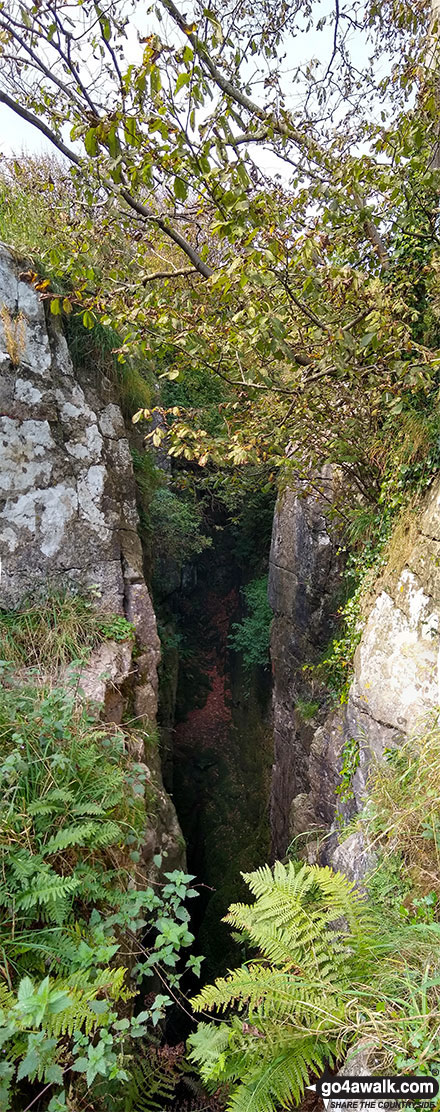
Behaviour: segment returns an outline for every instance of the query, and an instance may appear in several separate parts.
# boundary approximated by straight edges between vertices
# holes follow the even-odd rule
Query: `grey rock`
[[[364,890],[364,881],[368,874],[372,872],[377,860],[376,856],[368,846],[361,831],[355,831],[337,845],[328,855],[328,862],[336,872],[341,872],[353,882],[358,890]]]
[[[362,1077],[381,1073],[380,1066],[380,1061],[372,1044],[360,1043],[350,1051],[342,1068],[337,1076],[348,1077]],[[361,1100],[356,1101],[356,1112],[382,1112],[385,1103],[388,1110],[397,1109],[400,1105],[390,1100],[373,1101],[369,1099],[365,1101]],[[327,1104],[327,1112],[343,1112],[348,1107],[345,1101],[334,1098]]]
[[[389,560],[371,594],[371,605],[354,658],[354,676],[346,705],[328,714],[316,730],[299,719],[300,700],[308,695],[302,665],[315,657],[329,630],[330,610],[342,565],[325,519],[331,496],[331,477],[327,475],[326,498],[290,491],[280,500],[275,517],[271,559],[270,598],[275,611],[272,635],[272,657],[274,680],[275,761],[272,794],[272,823],[275,853],[283,853],[289,841],[314,823],[331,829],[337,809],[347,820],[364,806],[371,769],[393,748],[435,721],[440,703],[440,477],[433,482],[421,508],[390,552]],[[361,884],[368,865],[368,852],[355,835],[325,859]],[[359,745],[359,762],[352,780],[353,797],[343,804],[337,793],[345,747],[354,739]]]
[[[301,700],[309,701],[314,699],[313,685],[304,671],[304,664],[316,660],[330,636],[335,608],[335,593],[339,584],[343,560],[339,548],[337,535],[328,522],[328,510],[333,498],[335,478],[329,467],[318,476],[313,491],[300,482],[296,490],[286,490],[279,498],[275,512],[270,559],[269,584],[269,600],[274,612],[271,639],[271,651],[273,678],[274,762],[270,803],[273,851],[273,856],[283,856],[292,837],[301,832],[297,827],[299,816],[292,804],[296,796],[309,793],[312,787],[310,776],[309,759],[316,723],[304,722],[298,709]]]
[[[122,414],[110,383],[104,378],[98,382],[75,373],[65,339],[55,318],[45,318],[44,307],[34,287],[18,279],[19,267],[8,250],[0,245],[0,308],[5,305],[13,321],[17,310],[23,314],[22,343],[18,366],[13,365],[6,329],[0,324],[0,402],[3,414],[0,420],[0,607],[8,609],[19,605],[28,593],[45,587],[64,588],[69,584],[88,592],[106,613],[124,616],[135,625],[138,654],[133,657],[133,640],[106,641],[94,650],[87,665],[74,680],[78,688],[106,721],[120,723],[127,708],[136,718],[136,728],[152,731],[155,723],[160,647],[153,607],[143,576],[142,548],[137,531],[136,493],[131,456]],[[165,867],[185,866],[185,847],[172,802],[164,791],[158,754],[151,756],[153,786],[156,794],[155,820],[142,855],[148,874],[158,875],[151,858],[155,852],[168,851]],[[144,741],[127,732],[127,744],[135,747],[139,764],[144,759]],[[58,678],[72,682],[72,675]]]

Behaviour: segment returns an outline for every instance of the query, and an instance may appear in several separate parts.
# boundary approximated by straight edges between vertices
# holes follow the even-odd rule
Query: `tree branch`
[[[155,223],[187,256],[191,261],[196,271],[204,277],[209,279],[215,271],[203,261],[198,253],[191,245],[179,232],[168,225],[162,217],[156,216],[132,196],[127,189],[123,188],[121,194],[128,206],[149,221]],[[61,153],[77,166],[81,166],[81,159],[69,148],[63,142],[40,118],[19,104],[5,93],[0,90],[0,103],[3,103],[28,123],[39,130],[56,148]]]
[[[294,294],[286,277],[286,278],[281,277],[280,280],[289,298],[304,315],[321,330],[330,335],[331,329],[317,317],[315,313],[302,301]]]
[[[273,113],[262,108],[226,78],[222,74],[210,57],[205,43],[193,32],[189,30],[186,20],[175,5],[174,0],[160,0],[162,5],[190,42],[201,61],[211,75],[218,87],[237,104],[269,126],[276,132],[286,138],[290,138],[295,143],[310,150],[311,146],[310,141],[297,128],[278,119]]]
[[[66,157],[77,166],[81,165],[80,158],[69,148],[62,141],[39,117],[20,105],[5,93],[0,90],[0,103],[4,103],[9,108],[27,122],[36,128]]]
[[[127,189],[123,188],[121,194],[127,204],[139,214],[143,216],[148,220],[156,223],[167,236],[181,248],[191,261],[196,270],[205,278],[209,278],[214,274],[214,270],[203,261],[198,253],[192,246],[177,230],[170,227],[162,217],[156,216],[147,209],[144,205],[131,195]]]
[[[364,227],[367,235],[374,248],[384,270],[389,269],[389,257],[382,239],[379,232],[374,223],[368,216],[364,216],[363,221]],[[365,212],[366,207],[364,202],[356,191],[353,195],[355,204],[360,212]]]
[[[142,285],[146,286],[148,282],[158,279],[176,278],[177,277],[194,275],[194,268],[184,268],[175,270],[159,271],[145,275],[142,280]]]

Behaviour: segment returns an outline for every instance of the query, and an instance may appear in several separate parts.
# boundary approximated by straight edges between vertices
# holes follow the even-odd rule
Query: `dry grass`
[[[440,726],[437,722],[421,736],[410,740],[405,745],[389,754],[387,762],[376,767],[371,776],[368,805],[362,814],[361,823],[370,844],[382,850],[385,855],[400,854],[404,863],[405,871],[420,895],[435,892],[440,902]]]
[[[360,603],[361,615],[363,619],[367,619],[371,610],[374,605],[379,594],[384,590],[392,595],[400,576],[414,548],[420,527],[420,518],[422,502],[422,497],[417,495],[402,509],[393,526],[392,533],[383,550],[380,572],[375,567],[365,578]]]
[[[26,346],[26,319],[20,311],[14,318],[4,304],[0,310],[0,316],[3,326],[7,352],[14,367],[18,366],[24,353]]]
[[[0,660],[26,667],[43,668],[47,679],[49,675],[56,676],[61,669],[73,661],[86,661],[94,647],[108,638],[120,641],[133,638],[135,628],[123,618],[115,615],[107,615],[98,610],[92,600],[66,592],[36,599],[20,610],[0,613]]]

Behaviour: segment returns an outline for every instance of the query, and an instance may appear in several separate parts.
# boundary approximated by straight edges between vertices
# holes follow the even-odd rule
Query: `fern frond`
[[[195,1012],[216,1010],[223,1011],[234,1005],[238,1012],[258,1010],[258,1019],[278,1022],[284,1015],[300,1024],[304,1022],[319,1027],[325,1027],[327,1023],[334,1024],[339,1013],[342,989],[342,984],[314,977],[306,978],[264,966],[258,965],[241,967],[226,978],[219,978],[214,985],[205,987],[192,1002]]]
[[[16,998],[15,996],[4,983],[0,981],[0,1009],[4,1009],[7,1013],[15,1002]]]
[[[79,887],[80,881],[72,877],[60,877],[55,874],[51,876],[44,875],[40,882],[36,881],[31,887],[16,897],[16,905],[17,909],[28,910],[40,904],[49,904],[61,899],[67,895],[71,894]]]
[[[121,840],[121,831],[117,823],[109,821],[100,824],[95,821],[90,821],[61,828],[54,836],[50,838],[41,851],[46,855],[52,855],[75,846],[87,846],[102,847],[106,845],[115,843]]]
[[[320,1073],[323,1069],[323,1056],[321,1050],[317,1049],[315,1040],[302,1038],[300,1046],[291,1045],[275,1057],[265,1062],[262,1068],[259,1062],[249,1074],[244,1074],[242,1081],[229,1100],[227,1106],[229,1112],[277,1112],[281,1108],[289,1108],[293,1103],[298,1104],[302,1099],[309,1076],[313,1073]]]
[[[150,1048],[147,1053],[131,1065],[130,1074],[130,1081],[125,1095],[124,1112],[163,1112],[172,1100],[183,1069],[183,1065],[178,1055],[173,1055],[173,1048],[169,1048],[172,1054],[166,1055],[167,1047],[158,1049]]]
[[[368,946],[370,926],[363,902],[345,877],[317,866],[277,862],[273,870],[265,866],[250,874],[243,874],[255,898],[253,904],[233,904],[225,920],[244,933],[260,951],[261,959],[229,973],[201,991],[193,1001],[194,1011],[234,1009],[236,1014],[217,1026],[200,1024],[195,1035],[190,1037],[191,1057],[198,1065],[204,1082],[230,1084],[229,1112],[277,1112],[300,1102],[308,1077],[333,1060],[337,1041],[344,1042],[340,1032],[347,1029],[347,1014],[353,1002],[351,975],[362,954],[359,939]]]
[[[195,1032],[189,1037],[188,1044],[190,1048],[189,1058],[198,1068],[203,1081],[210,1082],[215,1075],[219,1060],[229,1046],[230,1036],[230,1026],[225,1021],[216,1025],[204,1023],[199,1023]]]
[[[72,809],[73,814],[80,815],[94,815],[96,816],[105,814],[102,805],[91,801],[80,804],[76,804]]]

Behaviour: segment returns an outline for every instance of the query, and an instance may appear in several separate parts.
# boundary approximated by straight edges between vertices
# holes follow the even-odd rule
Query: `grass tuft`
[[[0,613],[0,660],[28,667],[43,667],[46,674],[48,669],[53,673],[75,660],[87,660],[93,648],[105,640],[123,641],[134,638],[134,626],[123,617],[103,614],[97,608],[93,601],[76,594],[65,592],[32,600],[22,609]]]
[[[386,762],[375,767],[371,775],[368,802],[358,821],[371,845],[379,849],[382,862],[396,857],[401,861],[404,874],[411,881],[413,894],[420,898],[434,892],[440,905],[440,725],[436,722],[417,738],[411,739],[401,747],[386,752]]]

